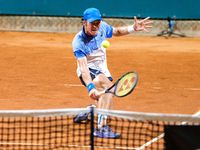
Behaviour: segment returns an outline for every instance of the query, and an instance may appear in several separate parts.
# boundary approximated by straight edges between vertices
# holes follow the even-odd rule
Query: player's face
[[[100,20],[96,20],[92,22],[86,21],[83,22],[83,23],[85,30],[85,34],[87,34],[89,36],[94,36],[98,34],[96,33],[98,33],[101,21]]]

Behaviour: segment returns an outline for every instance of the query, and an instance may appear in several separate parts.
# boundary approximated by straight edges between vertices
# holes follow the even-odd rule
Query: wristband
[[[128,27],[128,32],[131,33],[135,31],[134,26],[135,25],[131,25],[129,26]]]
[[[93,83],[89,83],[87,86],[88,92],[90,92],[93,88],[97,89],[96,88]]]

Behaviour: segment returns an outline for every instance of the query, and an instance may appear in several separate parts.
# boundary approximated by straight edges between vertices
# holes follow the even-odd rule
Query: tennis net
[[[171,114],[163,114],[147,113],[123,111],[105,110],[90,108],[75,108],[73,109],[62,109],[40,110],[22,110],[4,111],[0,111],[0,149],[5,150],[49,150],[49,149],[53,150],[78,149],[86,150],[95,149],[93,150],[101,149],[110,150],[108,149],[135,150],[164,150],[166,145],[165,136],[165,130],[172,126],[177,126],[181,127],[185,126],[192,127],[200,127],[200,117],[198,116]],[[115,139],[99,138],[93,136],[93,130],[97,123],[96,114],[107,115],[110,120],[108,124],[113,130],[121,134],[121,138]],[[90,113],[92,120],[88,123],[74,123],[73,118],[80,113]],[[199,140],[198,136],[197,140]]]

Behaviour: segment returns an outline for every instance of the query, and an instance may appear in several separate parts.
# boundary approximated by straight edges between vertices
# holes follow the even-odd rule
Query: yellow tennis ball
[[[106,40],[102,42],[102,45],[104,48],[108,48],[110,45],[110,43]]]

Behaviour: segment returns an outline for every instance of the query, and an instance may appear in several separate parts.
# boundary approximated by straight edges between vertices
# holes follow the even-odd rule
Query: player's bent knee
[[[96,77],[98,81],[101,85],[102,87],[102,84],[104,88],[110,88],[108,87],[112,86],[113,83],[103,74],[100,74]]]

